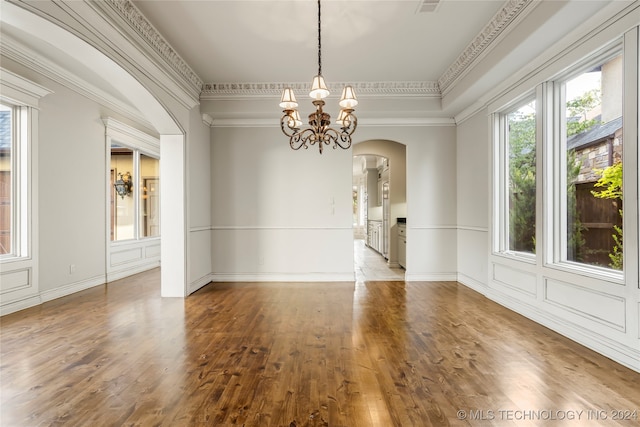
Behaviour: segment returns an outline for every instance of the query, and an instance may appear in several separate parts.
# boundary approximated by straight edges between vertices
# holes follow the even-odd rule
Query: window
[[[27,173],[29,160],[27,131],[28,117],[28,108],[4,102],[0,106],[0,259],[20,258],[28,255],[28,195],[27,191],[28,187]]]
[[[536,221],[536,101],[529,99],[505,110],[498,115],[498,139],[501,169],[500,189],[501,213],[499,220],[499,251],[505,253],[534,254],[536,247],[535,243]]]
[[[14,229],[15,216],[13,211],[16,204],[14,199],[16,195],[13,186],[13,177],[15,169],[14,140],[15,131],[14,130],[14,108],[11,106],[0,104],[0,255],[5,256],[13,253],[15,247],[14,240],[16,233]]]
[[[560,216],[564,229],[561,234],[561,252],[560,261],[618,270],[622,270],[623,264],[622,246],[623,240],[622,215],[623,123],[622,119],[623,99],[623,58],[621,54],[616,54],[591,64],[583,71],[556,84],[557,99],[560,103],[560,138],[562,150],[559,166],[565,170],[559,175],[564,177],[564,182],[560,183],[561,197]]]
[[[516,110],[506,115],[507,132],[508,168],[507,186],[508,202],[508,250],[518,252],[535,253],[536,207],[536,121],[535,100],[520,107]]]
[[[111,241],[118,241],[160,236],[159,199],[160,195],[159,182],[159,159],[119,143],[111,143],[110,170],[110,187],[111,191],[110,202],[110,231]]]
[[[141,237],[153,237],[160,236],[160,218],[159,216],[160,208],[159,197],[160,199],[159,178],[160,174],[159,167],[159,160],[145,154],[140,154],[140,183],[139,202],[140,206],[139,213],[139,228]]]
[[[601,51],[593,53],[578,65],[536,88],[536,95],[521,97],[493,115],[495,140],[494,201],[495,218],[494,250],[499,253],[533,259],[533,254],[540,253],[545,262],[566,269],[588,270],[600,276],[619,280],[624,266],[623,251],[624,236],[623,221],[623,142],[624,61],[622,43],[618,42]],[[545,147],[545,157],[537,160],[536,148]],[[539,204],[536,198],[542,196],[545,200]],[[542,215],[536,222],[536,212]]]

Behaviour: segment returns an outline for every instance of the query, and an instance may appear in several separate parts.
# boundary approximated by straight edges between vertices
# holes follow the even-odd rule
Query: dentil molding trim
[[[219,99],[227,97],[233,97],[280,96],[284,88],[290,87],[297,93],[306,93],[309,89],[309,82],[288,83],[279,82],[275,83],[207,83],[202,86],[201,100],[214,99]],[[440,97],[440,90],[437,82],[410,82],[361,82],[351,83],[333,82],[328,85],[329,90],[336,94],[340,94],[345,85],[350,84],[359,96],[373,95],[378,96],[399,96]]]
[[[361,82],[352,84],[359,95],[392,96],[416,96],[439,97],[449,89],[458,78],[465,73],[496,40],[513,21],[527,9],[532,10],[536,0],[508,0],[481,32],[467,47],[457,59],[437,81],[413,82]],[[104,0],[121,16],[173,67],[193,88],[200,91],[200,99],[217,99],[227,97],[247,97],[279,95],[285,87],[291,87],[295,90],[305,92],[308,88],[308,83],[204,83],[199,77],[140,12],[130,0]],[[329,85],[329,89],[339,93],[344,83],[334,83]]]
[[[352,83],[358,94],[364,96],[440,97],[444,93],[480,58],[512,22],[526,10],[531,10],[535,6],[536,0],[508,0],[505,4],[479,34],[467,47],[457,59],[437,81],[410,82],[364,82]],[[279,95],[284,87],[290,86],[295,90],[305,92],[308,88],[308,83],[205,83],[177,53],[130,0],[104,0],[103,4],[107,5],[127,22],[166,62],[196,92],[200,93],[200,99],[217,99],[227,97],[247,97]],[[329,89],[339,94],[344,83],[329,84]]]
[[[165,61],[176,71],[198,92],[201,90],[203,83],[200,78],[169,44],[164,38],[150,23],[147,19],[135,6],[130,0],[105,0],[105,3],[109,5],[134,28]]]
[[[503,7],[496,13],[492,19],[437,81],[413,82],[367,82],[353,83],[354,88],[359,95],[392,96],[417,96],[440,97],[464,74],[473,66],[513,21],[520,16],[526,15],[525,10],[531,11],[535,5],[535,0],[507,0]],[[303,92],[308,90],[308,83],[205,83],[202,88],[201,99],[218,99],[226,97],[251,96],[270,96],[279,95],[285,87],[292,87],[293,91]],[[334,83],[329,85],[329,89],[334,92],[340,93],[344,83]]]
[[[503,32],[525,9],[532,10],[536,2],[533,0],[508,0],[502,8],[496,13],[492,19],[468,46],[456,60],[438,80],[438,84],[442,94],[446,93],[456,80],[468,70],[481,57]]]

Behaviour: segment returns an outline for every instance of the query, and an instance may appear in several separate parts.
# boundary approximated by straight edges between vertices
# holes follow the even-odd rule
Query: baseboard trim
[[[74,293],[97,286],[105,284],[105,277],[102,275],[69,284],[50,290],[40,292],[42,303],[73,294]]]
[[[160,261],[153,261],[153,262],[135,266],[128,268],[120,270],[108,272],[106,276],[106,282],[109,283],[118,280],[140,273],[159,267],[160,267]]]
[[[355,282],[355,272],[351,273],[249,273],[227,274],[220,274],[214,273],[210,275],[210,281],[215,282],[305,282]]]
[[[486,284],[479,281],[473,278],[462,273],[457,273],[457,281],[463,285],[484,295],[486,294],[488,287]]]
[[[31,296],[9,302],[0,306],[0,316],[2,316],[36,306],[42,303],[41,295],[37,295]]]
[[[188,285],[188,295],[189,295],[195,292],[213,281],[213,273],[210,273],[192,282]]]
[[[415,273],[405,272],[405,281],[457,281],[458,276],[457,273]]]

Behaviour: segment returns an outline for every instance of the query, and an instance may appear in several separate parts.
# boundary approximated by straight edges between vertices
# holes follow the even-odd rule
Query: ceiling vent
[[[438,6],[439,6],[440,0],[422,0],[419,4],[416,13],[420,13],[435,12]]]

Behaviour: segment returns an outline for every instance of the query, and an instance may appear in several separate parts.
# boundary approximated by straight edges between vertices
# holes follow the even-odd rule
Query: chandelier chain
[[[318,0],[318,75],[322,75],[321,70],[321,7],[320,0]]]

